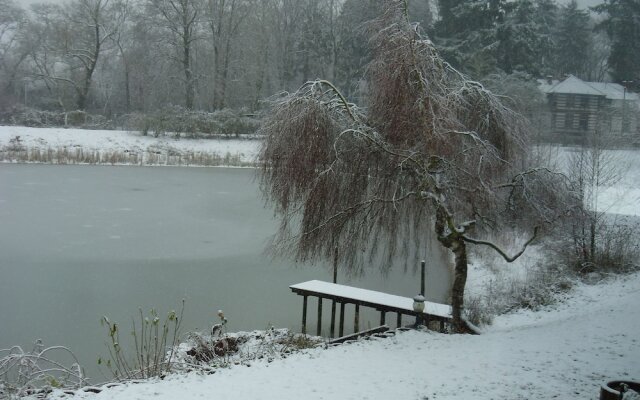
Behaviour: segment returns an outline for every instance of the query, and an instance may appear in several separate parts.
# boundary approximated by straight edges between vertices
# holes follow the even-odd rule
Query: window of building
[[[565,116],[565,128],[568,129],[573,129],[574,119],[574,114],[572,113],[567,113]]]
[[[589,117],[587,113],[583,113],[580,115],[579,126],[582,131],[587,131],[588,129],[588,117]]]
[[[566,107],[569,108],[573,108],[575,103],[575,96],[573,95],[567,95],[566,98]]]
[[[587,108],[589,103],[589,97],[587,96],[580,96],[580,106],[583,108]]]

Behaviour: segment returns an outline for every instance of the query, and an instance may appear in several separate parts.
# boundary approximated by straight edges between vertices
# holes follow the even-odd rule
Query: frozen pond
[[[0,349],[19,344],[27,347],[40,337],[48,345],[66,345],[74,351],[89,374],[99,380],[96,363],[99,355],[106,355],[105,343],[107,336],[99,321],[103,314],[120,323],[128,333],[131,319],[140,307],[146,310],[155,308],[163,315],[187,299],[183,330],[206,330],[215,322],[217,309],[224,309],[231,331],[263,329],[270,324],[299,330],[302,300],[288,289],[289,285],[311,279],[330,280],[332,275],[324,266],[294,265],[288,260],[271,260],[263,255],[264,243],[277,227],[271,211],[264,208],[252,170],[243,169],[21,165],[0,164]],[[349,280],[341,274],[338,279],[342,283],[412,297],[419,291],[419,282],[414,273],[395,269],[386,280],[373,268],[365,277]],[[428,284],[429,297],[442,294],[445,289]],[[377,324],[378,313],[372,313],[370,322],[361,322],[361,328]],[[316,301],[310,301],[310,315],[314,315]]]

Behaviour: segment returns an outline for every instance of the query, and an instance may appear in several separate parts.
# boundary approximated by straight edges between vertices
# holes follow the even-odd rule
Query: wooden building
[[[549,108],[549,125],[552,135],[564,142],[577,143],[592,135],[608,135],[614,138],[625,138],[635,140],[639,139],[638,109],[639,99],[638,94],[627,91],[623,86],[613,83],[589,82],[584,81],[574,76],[570,75],[562,81],[552,80],[539,80],[539,87],[546,94]]]

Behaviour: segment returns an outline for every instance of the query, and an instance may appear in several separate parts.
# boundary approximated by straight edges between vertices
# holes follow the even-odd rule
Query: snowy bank
[[[82,393],[75,395],[79,399],[194,399],[198,398],[277,399],[475,399],[597,399],[601,383],[611,379],[640,380],[640,307],[640,273],[620,277],[595,287],[583,285],[576,288],[576,296],[555,307],[536,312],[520,312],[499,317],[494,325],[480,336],[454,335],[412,331],[399,333],[394,338],[379,338],[326,349],[314,349],[283,359],[256,362],[250,365],[218,370],[213,376],[194,373],[173,375],[165,379],[113,387],[98,394]],[[53,398],[69,398],[58,391]]]
[[[162,137],[158,138],[125,131],[90,130],[74,129],[18,127],[14,126],[0,126],[0,161],[11,162],[41,162],[59,164],[101,164],[164,165],[196,165],[211,166],[215,165],[246,166],[254,165],[260,141],[256,140],[228,139],[182,139]]]

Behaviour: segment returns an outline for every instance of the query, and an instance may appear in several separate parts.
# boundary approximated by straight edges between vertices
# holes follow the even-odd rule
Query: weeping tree
[[[261,190],[280,218],[280,225],[271,245],[272,252],[291,256],[299,261],[317,261],[334,257],[336,247],[339,262],[350,271],[358,270],[372,260],[383,260],[388,267],[395,258],[409,260],[435,235],[439,243],[451,252],[455,261],[452,291],[453,326],[456,331],[464,331],[463,303],[467,272],[467,245],[488,246],[510,262],[518,258],[546,225],[554,220],[562,208],[562,176],[548,169],[532,165],[523,119],[502,104],[498,98],[478,83],[469,80],[441,59],[430,41],[422,37],[415,26],[409,23],[404,1],[388,1],[383,16],[367,25],[373,59],[367,70],[368,103],[362,108],[348,102],[335,86],[324,80],[308,82],[294,93],[278,98],[260,130],[265,136],[260,154],[262,165],[259,174]],[[482,238],[506,228],[527,231],[529,239],[511,256],[496,243]]]

